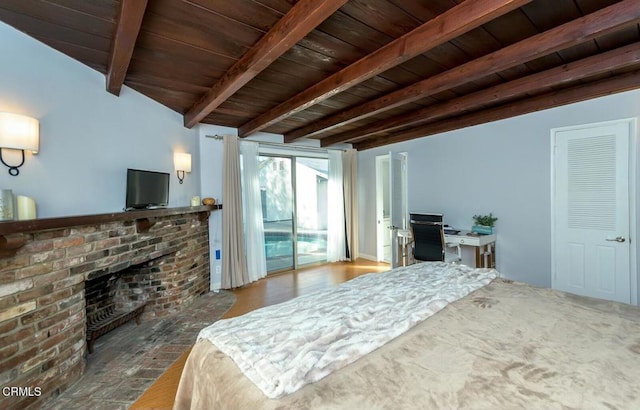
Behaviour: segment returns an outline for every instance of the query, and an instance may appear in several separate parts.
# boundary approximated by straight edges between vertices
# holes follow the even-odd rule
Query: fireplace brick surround
[[[146,302],[143,319],[168,315],[209,290],[209,237],[207,220],[211,211],[220,207],[203,206],[49,219],[30,221],[0,222],[0,387],[31,388],[25,396],[0,396],[4,408],[36,408],[64,390],[83,375],[87,352],[85,298],[85,281],[123,271],[118,298],[120,306]]]

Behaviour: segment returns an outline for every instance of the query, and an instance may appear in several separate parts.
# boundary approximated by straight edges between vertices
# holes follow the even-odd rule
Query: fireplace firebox
[[[93,353],[96,339],[114,329],[132,320],[136,320],[136,324],[140,324],[140,319],[147,302],[142,302],[132,307],[123,308],[123,307],[118,308],[116,298],[122,277],[122,273],[119,272],[114,274],[101,277],[91,280],[85,282],[86,322],[87,320],[86,333],[87,347],[89,353]]]

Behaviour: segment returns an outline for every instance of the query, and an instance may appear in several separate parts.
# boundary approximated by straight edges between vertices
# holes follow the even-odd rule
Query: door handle
[[[607,238],[606,241],[612,241],[621,242],[619,243],[625,242],[626,238],[622,236],[618,236],[618,237],[611,239],[612,238]]]

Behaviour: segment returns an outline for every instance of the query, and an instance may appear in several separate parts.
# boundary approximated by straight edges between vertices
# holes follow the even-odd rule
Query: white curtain
[[[259,179],[259,143],[250,141],[240,141],[240,152],[242,156],[242,183],[243,199],[244,227],[246,254],[249,280],[252,282],[265,277],[267,273],[264,237],[264,230]]]
[[[237,137],[224,135],[223,143],[223,196],[224,204],[222,220],[223,229],[222,234],[222,269],[221,288],[228,289],[242,286],[251,282],[248,272],[243,231],[243,217],[241,172],[239,142]]]
[[[345,220],[345,214],[343,180],[343,164],[342,151],[336,150],[328,150],[329,163],[328,186],[328,228],[327,251],[327,261],[330,262],[342,261],[346,259]]]
[[[354,262],[358,257],[359,252],[358,249],[359,245],[358,240],[357,183],[357,151],[354,149],[348,149],[343,154],[343,172],[345,207],[346,233],[346,238],[349,251],[349,259]]]

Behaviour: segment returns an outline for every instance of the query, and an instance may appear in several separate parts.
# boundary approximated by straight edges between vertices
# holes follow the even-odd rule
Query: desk
[[[467,235],[468,231],[461,231],[456,235],[445,234],[445,242],[448,244],[475,247],[475,267],[488,267],[495,268],[495,248],[496,234],[472,236]]]

